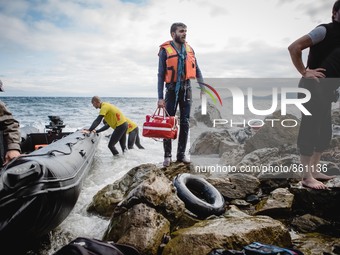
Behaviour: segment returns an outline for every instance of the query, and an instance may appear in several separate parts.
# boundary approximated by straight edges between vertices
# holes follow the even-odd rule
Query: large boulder
[[[264,148],[258,149],[247,154],[243,151],[232,150],[232,151],[224,153],[219,161],[221,165],[225,165],[233,167],[239,172],[248,174],[253,175],[259,178],[266,179],[273,179],[296,178],[300,176],[293,171],[292,170],[292,166],[300,163],[299,156],[295,154],[289,146],[282,146],[281,148],[277,147],[271,148]]]
[[[221,113],[219,111],[215,106],[208,102],[207,105],[207,113],[206,115],[202,115],[201,111],[201,105],[195,110],[194,117],[198,122],[203,122],[206,126],[211,127],[213,127],[213,123],[214,119],[222,119]]]
[[[179,255],[186,254],[205,255],[215,248],[219,248],[240,249],[244,246],[252,242],[261,240],[264,243],[270,243],[286,247],[291,245],[291,240],[288,229],[280,222],[265,216],[259,216],[255,217],[237,217],[213,219],[200,222],[189,228],[181,229],[173,233],[172,234],[172,238],[167,245],[166,245],[162,254],[166,254]]]
[[[202,155],[217,154],[222,155],[224,152],[229,150],[233,148],[238,148],[239,144],[235,143],[233,139],[227,130],[224,130],[220,132],[207,131],[200,134],[198,138],[194,141],[190,149],[190,153],[193,155]]]
[[[325,232],[327,233],[331,227],[331,222],[325,220],[319,217],[310,214],[306,214],[301,216],[296,217],[293,219],[291,224],[295,229],[296,230],[303,233],[321,232]]]
[[[207,181],[213,185],[227,200],[236,199],[241,199],[246,197],[251,194],[255,194],[258,192],[260,184],[259,180],[255,177],[250,175],[242,174],[233,174],[226,177],[212,178],[207,178]]]
[[[339,190],[340,177],[338,177],[325,184],[330,189],[320,190],[310,189],[301,187],[297,185],[291,187],[290,192],[294,195],[294,199],[292,207],[294,213],[299,215],[306,214],[310,214],[329,220],[340,222],[340,207],[336,201],[340,201],[340,188]]]
[[[118,203],[122,201],[128,192],[137,186],[142,182],[147,179],[151,176],[157,175],[159,169],[156,165],[152,164],[144,164],[137,167],[133,168],[128,172],[120,179],[116,181],[112,184],[107,185],[94,196],[88,208],[89,212],[105,217],[110,217]]]
[[[142,203],[156,209],[157,211],[162,213],[168,220],[173,221],[177,221],[183,214],[185,210],[185,206],[183,201],[178,198],[175,188],[170,180],[160,171],[158,173],[150,176],[150,178],[145,180],[127,194],[123,201],[116,207],[114,212],[113,219],[118,214],[122,213],[127,209],[132,207],[136,204]]]
[[[161,169],[157,171],[153,171],[148,174],[148,178],[143,180],[137,185],[132,185],[134,188],[125,194],[123,199],[115,208],[111,218],[109,226],[104,236],[104,240],[112,240],[118,243],[129,244],[135,246],[142,254],[149,255],[154,255],[158,253],[159,246],[162,244],[163,237],[169,233],[171,225],[177,224],[182,217],[185,211],[185,206],[183,201],[178,198],[176,191],[171,181],[165,175]]]
[[[299,124],[300,122],[294,115],[288,114],[284,116],[281,116],[279,110],[271,116],[265,117],[265,125],[259,129],[255,135],[250,138],[246,140],[244,148],[247,154],[255,150],[263,148],[268,148],[277,147],[288,144],[291,145],[296,144],[299,128]],[[294,127],[286,127],[281,125],[281,121],[291,119],[297,121],[298,125]],[[268,121],[272,119],[278,120],[274,122]],[[289,125],[293,125],[290,122]]]
[[[153,255],[157,254],[159,245],[160,247],[164,235],[170,232],[170,224],[168,220],[154,209],[144,204],[138,204],[116,217],[113,217],[103,239],[106,240],[110,240],[118,243],[131,245],[138,249],[143,255]]]
[[[259,215],[266,215],[274,217],[289,217],[292,209],[293,199],[294,199],[294,195],[290,193],[288,189],[283,188],[279,188],[271,192],[270,196],[265,199],[264,199],[259,203],[256,206],[256,214]]]

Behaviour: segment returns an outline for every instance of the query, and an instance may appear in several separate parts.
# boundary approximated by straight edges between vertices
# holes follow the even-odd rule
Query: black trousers
[[[166,109],[170,116],[175,116],[178,107],[179,105],[180,117],[180,126],[178,140],[177,159],[184,159],[185,153],[189,133],[190,115],[192,100],[192,93],[190,84],[190,80],[182,83],[179,93],[177,103],[176,101],[175,84],[166,84],[167,89],[166,93],[165,98]],[[164,153],[164,157],[170,157],[171,159],[172,153],[172,139],[164,139],[163,141]]]

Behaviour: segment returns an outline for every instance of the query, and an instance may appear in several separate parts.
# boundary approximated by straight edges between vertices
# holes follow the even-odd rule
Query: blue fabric
[[[170,43],[176,51],[178,55],[178,64],[177,71],[178,69],[177,75],[177,79],[175,89],[176,96],[175,101],[175,110],[178,100],[179,91],[181,87],[181,83],[182,77],[184,73],[184,68],[186,56],[186,50],[184,44],[181,45],[181,48],[179,52],[178,50],[173,42]]]

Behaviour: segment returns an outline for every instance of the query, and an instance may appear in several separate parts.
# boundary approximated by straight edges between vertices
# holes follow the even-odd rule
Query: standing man
[[[94,96],[91,101],[93,106],[97,109],[100,109],[99,115],[94,121],[89,129],[84,132],[96,132],[95,128],[100,124],[103,118],[104,118],[106,125],[98,131],[98,133],[104,131],[110,127],[114,129],[109,142],[108,146],[113,155],[118,155],[119,153],[115,147],[115,144],[119,141],[121,147],[123,152],[123,154],[126,149],[126,133],[128,128],[128,124],[126,119],[120,109],[113,105],[109,103],[105,102],[101,102],[101,100],[98,96]]]
[[[190,163],[189,159],[185,156],[185,152],[189,133],[189,123],[191,106],[192,94],[190,79],[197,79],[199,83],[203,83],[203,79],[202,74],[197,64],[194,51],[190,45],[186,43],[187,26],[182,23],[173,23],[170,29],[172,40],[164,43],[160,46],[158,72],[158,108],[162,108],[165,107],[170,116],[175,116],[178,104],[179,105],[180,115],[180,129],[178,141],[177,156],[177,162]],[[172,150],[172,139],[163,139],[164,155],[164,159],[163,166],[167,167],[171,164]],[[165,100],[163,95],[164,82],[166,89]]]
[[[5,165],[15,158],[19,156],[21,152],[20,143],[21,139],[18,120],[16,121],[6,107],[4,103],[0,101],[0,139],[1,143],[0,148],[0,167]],[[3,92],[3,84],[0,79],[0,92]]]
[[[326,189],[326,186],[320,181],[325,181],[334,177],[320,173],[320,159],[323,151],[328,148],[332,136],[331,115],[331,103],[337,100],[335,94],[336,90],[340,84],[339,79],[328,79],[331,78],[340,78],[340,0],[338,0],[333,4],[332,15],[332,23],[324,24],[318,26],[309,33],[296,40],[288,48],[292,61],[297,70],[302,76],[299,86],[308,89],[311,93],[311,100],[303,105],[312,115],[302,115],[297,144],[300,151],[300,157],[301,163],[305,170],[303,175],[302,184],[307,187],[314,189]],[[307,67],[304,66],[302,59],[302,50],[309,48]]]

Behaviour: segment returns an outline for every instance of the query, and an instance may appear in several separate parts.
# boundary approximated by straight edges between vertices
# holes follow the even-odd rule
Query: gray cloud
[[[212,2],[183,0],[143,1],[139,4],[124,3],[118,0],[89,0],[84,4],[78,1],[38,1],[29,4],[23,0],[0,2],[0,62],[1,78],[8,84],[7,95],[29,94],[46,95],[70,95],[89,96],[102,93],[108,96],[156,96],[157,70],[159,44],[170,39],[169,28],[174,21],[182,21],[188,25],[188,40],[195,49],[204,77],[293,77],[297,74],[292,65],[286,48],[290,42],[307,32],[312,23],[310,19],[330,18],[330,5],[321,0],[314,1],[312,5],[303,1],[277,0],[269,3],[263,0],[248,0],[247,4],[236,1],[217,0]]]

